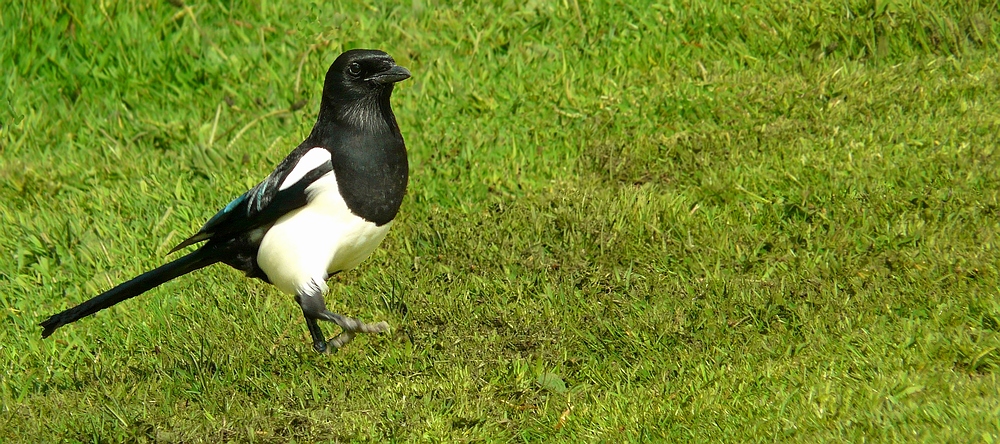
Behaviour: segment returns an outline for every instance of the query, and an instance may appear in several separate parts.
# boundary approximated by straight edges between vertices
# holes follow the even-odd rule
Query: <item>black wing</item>
[[[230,238],[258,227],[269,225],[288,212],[304,206],[308,203],[307,187],[333,170],[329,154],[324,148],[313,148],[305,155],[296,156],[301,147],[286,158],[267,178],[240,196],[233,200],[207,221],[199,231],[173,248],[168,254],[193,244],[214,238],[221,239]],[[295,170],[300,169],[311,168],[292,184],[283,184]],[[322,150],[327,156],[307,156],[314,150]],[[307,165],[303,160],[307,158],[311,159]]]

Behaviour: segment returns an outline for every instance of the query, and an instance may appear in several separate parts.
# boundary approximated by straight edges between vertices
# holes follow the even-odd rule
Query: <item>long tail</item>
[[[139,295],[153,288],[180,276],[220,261],[211,251],[201,248],[187,255],[140,275],[78,305],[50,317],[38,325],[43,326],[42,338],[48,337],[59,327],[71,323],[121,302]]]

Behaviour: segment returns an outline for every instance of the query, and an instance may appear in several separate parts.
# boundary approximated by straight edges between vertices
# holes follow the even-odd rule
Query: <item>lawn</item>
[[[0,11],[0,266],[0,442],[628,441],[761,442],[999,442],[1000,427],[1000,10],[995,2],[812,1],[520,2],[306,2],[67,1],[16,2]],[[220,265],[191,274],[40,339],[40,320],[166,261],[165,254],[232,198],[260,181],[308,132],[314,122],[325,70],[341,50],[380,47],[414,74],[394,92],[393,105],[410,153],[411,182],[403,208],[382,248],[359,268],[331,279],[328,303],[334,312],[391,324],[391,334],[363,336],[334,354],[315,354],[297,303],[274,288]]]

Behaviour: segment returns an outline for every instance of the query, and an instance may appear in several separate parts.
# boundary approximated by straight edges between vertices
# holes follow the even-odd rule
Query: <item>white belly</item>
[[[335,176],[331,173],[313,183],[307,190],[311,198],[307,205],[289,213],[278,220],[262,238],[257,257],[258,264],[277,288],[286,293],[293,294],[313,286],[326,290],[325,280],[330,274],[356,267],[376,249],[388,232],[392,222],[379,226],[351,213],[338,190]]]

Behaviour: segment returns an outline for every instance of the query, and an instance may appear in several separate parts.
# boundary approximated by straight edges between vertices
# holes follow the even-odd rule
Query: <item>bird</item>
[[[138,276],[69,309],[53,315],[40,323],[43,339],[51,335],[56,329],[146,292],[162,284],[215,263],[223,263],[293,296],[301,309],[315,350],[321,353],[343,347],[361,333],[379,333],[389,329],[387,322],[369,323],[328,311],[324,299],[329,277],[357,267],[381,244],[399,211],[409,182],[407,150],[389,100],[396,83],[411,78],[411,72],[382,50],[354,49],[341,53],[330,66],[326,74],[316,123],[305,140],[290,152],[265,179],[224,206],[194,234],[177,245],[168,254],[199,243],[196,250]],[[318,321],[332,322],[341,328],[341,333],[327,341]]]

